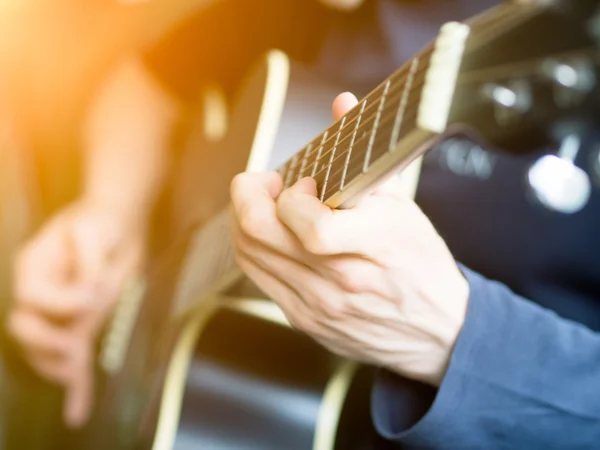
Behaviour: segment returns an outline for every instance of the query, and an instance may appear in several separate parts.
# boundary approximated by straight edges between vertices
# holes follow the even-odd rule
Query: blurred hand
[[[334,352],[347,357],[387,368],[402,375],[437,386],[445,373],[452,349],[464,322],[470,288],[446,245],[428,219],[410,198],[400,192],[398,177],[393,177],[369,195],[364,196],[355,207],[345,210],[332,210],[318,200],[314,179],[304,178],[285,191],[279,173],[245,173],[237,176],[231,184],[233,241],[239,267],[271,298],[279,305],[291,324]],[[343,94],[334,102],[334,115],[338,118],[357,103],[353,95]]]
[[[8,331],[20,344],[27,360],[42,376],[65,387],[66,391],[64,415],[66,423],[73,427],[82,425],[88,417],[93,399],[93,382],[94,344],[99,331],[108,317],[126,282],[140,273],[144,261],[146,232],[144,223],[135,217],[88,200],[80,200],[68,206],[53,217],[18,253],[14,269],[14,305],[8,319]]]

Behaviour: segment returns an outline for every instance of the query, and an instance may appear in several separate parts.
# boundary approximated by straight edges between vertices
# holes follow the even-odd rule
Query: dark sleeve
[[[438,390],[402,378],[384,371],[380,373],[372,394],[372,416],[376,427],[382,435],[409,448],[448,449],[518,448],[545,449],[597,449],[600,442],[600,336],[582,325],[565,319],[513,293],[505,286],[464,268],[471,290],[466,320],[454,350],[448,370]]]
[[[164,86],[179,98],[186,99],[197,97],[200,86],[208,82],[218,82],[228,93],[234,89],[254,61],[267,50],[275,48],[282,50],[295,60],[310,62],[316,59],[329,25],[333,12],[315,0],[218,0],[215,4],[194,14],[168,33],[144,53],[144,59],[149,69]]]

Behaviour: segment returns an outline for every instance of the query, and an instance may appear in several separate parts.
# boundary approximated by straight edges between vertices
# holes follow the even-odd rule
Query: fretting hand
[[[443,378],[453,347],[464,321],[469,293],[469,286],[445,244],[428,219],[411,199],[400,193],[396,176],[348,210],[332,210],[318,201],[314,179],[305,178],[283,191],[281,177],[275,173],[259,174],[245,173],[237,176],[231,184],[232,208],[232,233],[239,266],[261,289],[279,305],[292,325],[311,336],[334,353],[387,368],[402,375],[435,385]],[[350,94],[341,94],[334,103],[334,116],[339,117],[357,102]]]

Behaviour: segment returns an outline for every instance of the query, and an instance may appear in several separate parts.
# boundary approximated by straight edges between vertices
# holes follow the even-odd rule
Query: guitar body
[[[209,247],[199,236],[209,219],[221,213],[229,201],[229,182],[239,171],[272,169],[295,151],[312,136],[331,123],[330,103],[341,88],[320,82],[309,72],[293,65],[282,52],[272,51],[259,61],[243,82],[229,118],[224,104],[211,92],[207,106],[192,124],[192,132],[181,162],[181,180],[174,193],[174,215],[180,220],[174,229],[185,236],[147,275],[147,284],[134,286],[123,299],[103,343],[100,368],[106,375],[85,448],[140,449],[232,448],[293,449],[373,448],[378,439],[369,419],[369,389],[373,370],[337,357],[290,327],[278,308],[235,271],[213,279],[220,279],[219,286],[207,293],[195,285],[196,274],[215,269],[227,251],[219,241],[227,242],[228,229],[211,234]],[[180,314],[181,303],[196,305]]]

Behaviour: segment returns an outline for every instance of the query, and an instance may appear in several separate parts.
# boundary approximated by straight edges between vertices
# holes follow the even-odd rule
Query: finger
[[[393,248],[393,243],[381,238],[384,236],[397,237],[401,229],[414,219],[409,203],[404,203],[388,196],[371,196],[351,210],[333,210],[322,204],[314,195],[314,180],[304,179],[282,193],[277,202],[277,216],[294,234],[308,252],[317,255],[357,254],[377,261],[378,256],[389,255]],[[400,217],[407,212],[407,218]]]
[[[237,259],[237,263],[241,270],[271,299],[278,305],[292,326],[303,331],[307,331],[311,328],[310,324],[312,320],[310,311],[296,292],[288,285],[270,273],[259,265],[254,259],[250,258],[243,254],[238,254]]]
[[[64,385],[69,373],[68,357],[62,356],[58,357],[45,354],[31,354],[27,356],[27,360],[31,367],[42,377],[57,384]]]
[[[66,392],[64,410],[64,419],[66,424],[73,428],[79,428],[86,422],[90,415],[93,399],[93,370],[91,356],[91,350],[84,339],[75,349],[71,357],[70,366],[71,370],[66,381]]]
[[[48,283],[38,284],[31,284],[20,280],[16,293],[17,301],[25,308],[30,309],[57,319],[71,319],[95,309],[94,300],[96,294],[93,290],[83,286],[62,286]]]
[[[299,242],[290,231],[286,229],[277,217],[274,198],[280,195],[282,184],[278,175],[266,177],[262,174],[243,174],[235,178],[231,188],[232,206],[231,214],[232,220],[232,236],[236,245],[245,246],[249,240],[241,238],[245,236],[260,243],[264,246],[281,253],[286,254],[291,257],[301,259],[304,253]]]
[[[283,192],[279,197],[276,204],[277,217],[289,228],[307,251],[316,255],[335,254],[335,250],[321,247],[326,244],[321,234],[331,221],[333,216],[336,212],[320,202],[316,195],[317,191],[315,179],[305,177]]]
[[[96,290],[96,296],[94,301],[97,305],[97,309],[83,320],[81,330],[92,339],[95,339],[117,303],[122,296],[129,282],[138,279],[142,272],[144,257],[143,248],[132,248],[126,245],[103,271],[101,281]]]
[[[59,215],[51,219],[38,233],[33,239],[29,241],[17,259],[17,266],[27,272],[32,282],[39,282],[48,279],[57,279],[63,281],[67,280],[72,274],[74,263],[71,241],[67,231],[64,218]]]
[[[51,226],[25,248],[18,256],[15,266],[14,295],[17,303],[23,306],[57,318],[68,318],[81,313],[88,309],[94,294],[93,290],[85,286],[74,286],[71,279],[73,265],[72,250],[59,226]]]
[[[15,311],[9,316],[7,328],[12,337],[28,352],[48,354],[61,355],[68,351],[71,344],[71,335],[64,328],[58,327],[50,323],[38,314],[25,310],[20,309]]]
[[[235,207],[242,206],[244,200],[246,200],[250,197],[257,195],[262,198],[265,197],[273,200],[278,196],[283,188],[283,181],[280,175],[275,172],[258,173],[248,172],[244,172],[235,176],[230,185],[230,193],[232,201],[239,200]],[[251,191],[251,196],[245,195],[246,191]]]
[[[352,94],[348,92],[340,94],[334,99],[332,107],[332,112],[334,120],[338,120],[356,105],[358,102],[357,98]]]
[[[326,307],[338,303],[336,299],[342,291],[318,271],[320,268],[318,263],[310,266],[268,249],[258,243],[254,243],[245,247],[245,251],[237,253],[240,256],[251,261],[271,277],[266,286],[258,285],[262,289],[267,289],[265,293],[270,294],[268,290],[271,284],[279,285],[284,284],[288,290],[294,293],[299,300],[305,303],[311,309],[327,314]],[[324,304],[321,299],[327,299],[328,304]],[[278,302],[277,297],[273,299]]]

